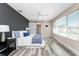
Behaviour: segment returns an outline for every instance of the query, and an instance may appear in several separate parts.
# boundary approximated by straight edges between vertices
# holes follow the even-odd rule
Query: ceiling
[[[8,5],[9,5],[13,8],[18,12],[21,14],[30,21],[47,21],[52,20],[57,16],[60,14],[73,5],[72,3],[8,3]]]

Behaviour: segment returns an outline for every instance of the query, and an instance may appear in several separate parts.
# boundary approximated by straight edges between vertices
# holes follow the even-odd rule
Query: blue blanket
[[[32,44],[41,44],[42,42],[42,36],[39,34],[35,35],[32,39]]]

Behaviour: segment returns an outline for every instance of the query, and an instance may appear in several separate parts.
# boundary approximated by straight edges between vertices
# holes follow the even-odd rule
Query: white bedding
[[[45,42],[42,37],[42,44],[32,44],[32,37],[35,35],[31,34],[30,36],[17,38],[17,39],[16,43],[17,42],[16,46],[22,46],[35,47],[42,47],[42,49],[45,45]]]

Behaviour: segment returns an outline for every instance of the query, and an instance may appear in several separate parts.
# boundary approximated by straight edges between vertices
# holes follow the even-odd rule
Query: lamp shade
[[[0,25],[0,32],[9,32],[10,30],[9,29],[9,25]]]

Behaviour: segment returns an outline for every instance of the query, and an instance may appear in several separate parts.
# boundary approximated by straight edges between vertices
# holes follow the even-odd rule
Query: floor
[[[54,42],[50,41],[54,39],[50,37],[47,37],[44,39],[46,43],[46,46],[43,48],[32,48],[22,47],[18,48],[9,55],[10,56],[70,56],[64,49],[59,46]]]

